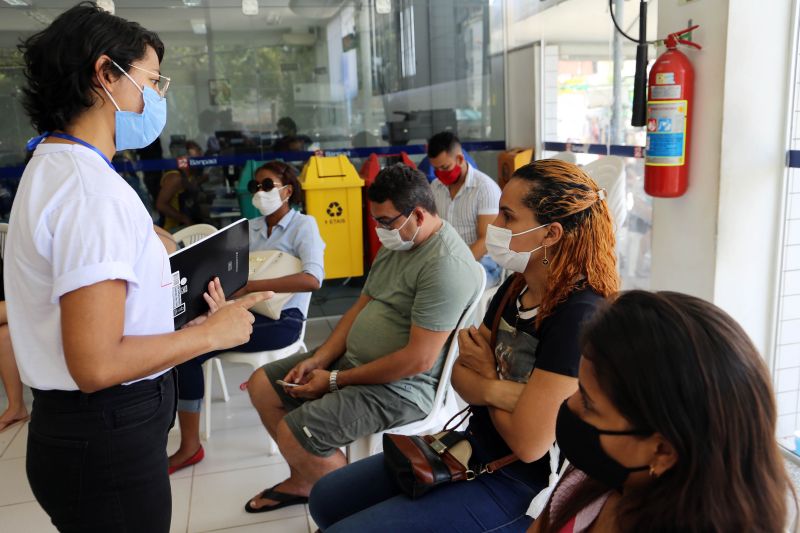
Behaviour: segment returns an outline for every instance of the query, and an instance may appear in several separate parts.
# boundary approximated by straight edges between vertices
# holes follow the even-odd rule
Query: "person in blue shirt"
[[[269,291],[284,293],[295,293],[285,305],[278,321],[256,314],[250,341],[233,349],[239,352],[255,352],[283,348],[298,340],[308,311],[312,291],[319,289],[324,276],[323,261],[324,244],[315,219],[290,208],[302,203],[302,193],[295,168],[281,161],[271,161],[258,168],[247,187],[253,195],[253,204],[263,216],[249,220],[250,251],[278,250],[297,257],[302,261],[302,272],[274,279],[250,281],[236,296],[252,292]],[[178,383],[179,387],[178,414],[181,432],[180,448],[169,458],[169,474],[202,461],[205,452],[200,442],[199,424],[204,388],[202,364],[220,352],[211,352],[188,361],[178,366]]]

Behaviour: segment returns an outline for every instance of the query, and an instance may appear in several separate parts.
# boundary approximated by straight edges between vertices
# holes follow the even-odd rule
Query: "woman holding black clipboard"
[[[30,142],[34,153],[23,174],[11,214],[6,253],[6,274],[16,282],[7,287],[9,321],[21,378],[33,389],[34,401],[28,439],[27,474],[35,497],[60,531],[169,531],[172,500],[167,472],[166,439],[175,411],[174,365],[211,350],[236,346],[249,339],[253,317],[246,308],[267,296],[261,294],[226,305],[194,327],[174,332],[172,312],[172,285],[168,257],[139,198],[109,163],[115,151],[146,147],[160,135],[166,120],[166,95],[169,79],[159,73],[164,46],[156,34],[85,2],[66,11],[48,27],[21,43],[27,81],[22,102],[40,136]],[[225,299],[218,284],[211,284],[207,298],[213,311]]]

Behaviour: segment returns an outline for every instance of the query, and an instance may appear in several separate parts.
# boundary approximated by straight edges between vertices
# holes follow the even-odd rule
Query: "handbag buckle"
[[[466,480],[469,481],[471,481],[475,479],[477,477],[474,471],[470,469],[469,469],[465,471],[466,476]]]
[[[438,439],[433,439],[428,445],[439,455],[443,454],[449,448]]]

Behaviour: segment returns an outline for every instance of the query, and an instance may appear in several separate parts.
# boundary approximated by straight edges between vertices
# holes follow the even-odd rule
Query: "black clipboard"
[[[208,283],[215,277],[219,277],[226,299],[246,285],[248,277],[249,255],[249,226],[247,220],[243,218],[196,242],[174,253],[169,256],[173,282],[173,311],[175,330],[179,329],[193,319],[208,311],[208,306],[203,297],[208,288]]]

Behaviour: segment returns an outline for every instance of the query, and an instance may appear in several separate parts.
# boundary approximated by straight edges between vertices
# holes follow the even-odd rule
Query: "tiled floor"
[[[308,316],[312,318],[316,317],[335,316],[339,316],[343,314],[350,308],[360,295],[363,286],[364,278],[352,278],[347,280],[337,279],[324,281],[322,288],[312,293]]]
[[[202,462],[171,476],[173,501],[172,532],[193,533],[220,531],[228,533],[308,533],[316,530],[305,505],[290,507],[262,514],[247,514],[243,508],[245,502],[260,491],[275,484],[288,476],[288,466],[280,455],[269,456],[267,435],[245,393],[238,386],[249,377],[249,366],[224,364],[225,377],[231,400],[225,404],[222,400],[218,382],[214,382],[210,440],[204,444],[207,456]],[[56,531],[31,493],[25,474],[25,445],[27,438],[27,424],[0,434],[0,533],[47,533]],[[308,322],[306,342],[310,347],[319,345],[327,338],[336,319],[315,319]],[[180,434],[174,429],[169,438],[168,453],[177,449]],[[5,398],[0,395],[0,407],[5,407]],[[25,397],[30,401],[29,391]]]

